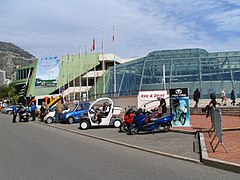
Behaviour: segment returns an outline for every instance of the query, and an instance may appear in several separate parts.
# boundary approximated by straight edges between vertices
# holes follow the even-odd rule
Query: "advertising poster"
[[[35,88],[53,87],[56,87],[58,82],[58,77],[60,65],[60,58],[56,56],[49,56],[47,57],[43,57],[38,60],[37,71],[35,83]]]
[[[157,108],[158,107],[160,102],[159,102],[158,98],[162,98],[166,99],[168,98],[167,91],[165,90],[162,90],[158,91],[139,91],[138,100],[138,108],[143,108],[144,105],[146,105],[146,108],[149,110],[155,108]]]
[[[169,91],[170,101],[170,105],[171,113],[174,114],[174,120],[172,121],[172,125],[175,126],[190,126],[190,112],[189,101],[188,92],[188,88],[177,88],[173,89],[170,89]]]

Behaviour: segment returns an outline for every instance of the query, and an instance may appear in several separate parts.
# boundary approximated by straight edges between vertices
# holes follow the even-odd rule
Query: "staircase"
[[[240,116],[240,106],[217,106],[217,109],[221,110],[222,115],[236,116]],[[199,107],[199,108],[190,107],[190,114],[193,115],[203,115],[207,114],[202,112],[202,108]]]

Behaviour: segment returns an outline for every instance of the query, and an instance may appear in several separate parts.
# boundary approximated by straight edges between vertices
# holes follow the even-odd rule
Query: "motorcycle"
[[[29,122],[30,114],[27,110],[26,108],[22,107],[19,111],[19,115],[20,117],[19,122]]]
[[[129,126],[128,133],[128,134],[132,135],[137,134],[141,131],[146,131],[150,132],[157,131],[165,131],[165,132],[169,131],[172,126],[171,121],[173,120],[174,116],[173,114],[168,113],[164,113],[156,112],[148,116],[145,114],[141,112],[141,109],[136,111],[135,116],[133,123]]]

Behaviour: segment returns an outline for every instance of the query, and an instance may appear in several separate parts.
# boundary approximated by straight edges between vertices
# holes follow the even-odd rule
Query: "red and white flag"
[[[71,60],[70,59],[70,54],[68,52],[67,57],[67,61]]]
[[[96,42],[95,38],[93,38],[92,51],[95,51],[96,49]]]
[[[113,33],[112,40],[114,44],[115,41],[115,30],[113,26]]]

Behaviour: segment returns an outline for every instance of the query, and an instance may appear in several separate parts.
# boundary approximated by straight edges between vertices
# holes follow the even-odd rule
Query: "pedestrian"
[[[236,100],[235,93],[234,89],[232,89],[231,94],[231,105],[235,106],[236,104]]]
[[[57,124],[59,122],[59,118],[61,115],[64,109],[64,107],[61,100],[59,100],[55,108],[55,123]]]
[[[31,113],[32,121],[35,121],[36,119],[36,113],[37,107],[34,102],[32,102],[31,109]]]
[[[197,108],[199,103],[200,96],[200,92],[198,88],[194,91],[194,93],[193,98],[194,96],[195,106],[193,107]]]
[[[167,107],[166,102],[164,98],[158,98],[159,101],[160,99],[160,105],[158,106],[158,110],[159,112],[161,107],[162,109],[162,113],[167,113]]]
[[[23,113],[25,112],[25,108],[21,102],[20,104],[18,113],[19,115],[19,122],[22,122],[23,120]]]
[[[13,108],[13,116],[12,123],[17,123],[16,119],[17,115],[17,108],[16,103],[14,103]]]
[[[227,97],[226,96],[225,89],[223,88],[221,92],[221,104],[224,106],[226,106]]]
[[[40,108],[40,119],[43,123],[43,120],[46,114],[46,109],[45,104],[43,101],[42,104]]]
[[[211,114],[212,116],[212,111],[215,107],[216,109],[217,100],[216,102],[216,97],[214,93],[211,93],[210,96],[210,101],[208,105],[202,110],[202,112],[206,112],[207,110],[206,118],[208,118]]]

